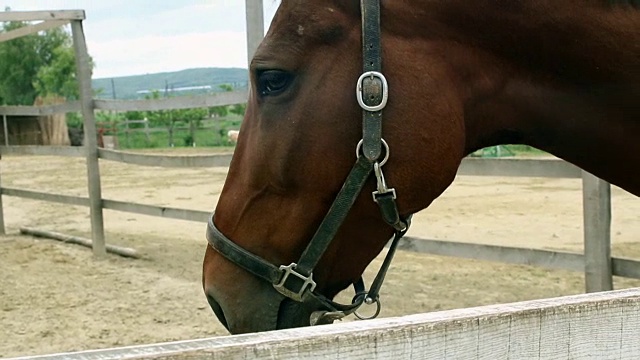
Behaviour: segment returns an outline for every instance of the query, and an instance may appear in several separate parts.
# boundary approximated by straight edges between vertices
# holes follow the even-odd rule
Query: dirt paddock
[[[108,243],[136,248],[145,257],[137,261],[111,255],[104,261],[93,261],[90,249],[18,235],[19,226],[27,226],[82,236],[89,236],[89,217],[87,208],[66,206],[4,196],[3,200],[7,236],[0,236],[0,357],[29,355],[205,337],[227,334],[208,307],[201,290],[201,262],[205,247],[204,224],[109,211],[105,211],[105,225]],[[582,198],[579,180],[526,178],[459,177],[451,188],[427,210],[416,215],[410,235],[439,239],[550,249],[582,251]],[[382,317],[572,294],[584,292],[583,274],[400,252],[393,264],[382,291]],[[226,174],[225,168],[195,170],[146,168],[101,161],[103,196],[109,199],[212,211]],[[86,178],[83,160],[48,157],[6,156],[0,161],[2,185],[6,186],[74,195],[86,195]],[[614,255],[640,259],[640,199],[614,187],[612,237]],[[615,279],[616,288],[639,287],[640,280]],[[381,261],[377,258],[365,276],[369,282]]]

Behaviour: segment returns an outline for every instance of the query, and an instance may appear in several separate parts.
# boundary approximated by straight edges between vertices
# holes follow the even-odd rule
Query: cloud
[[[121,39],[88,44],[89,51],[96,61],[96,67],[94,71],[94,78],[122,76],[138,74],[173,71],[197,67],[247,67],[246,36],[244,32],[227,32],[219,31],[215,32],[185,34],[172,36],[147,36],[128,39]]]
[[[49,0],[0,0],[0,4],[10,6],[14,11],[76,9],[84,9],[88,18],[83,22],[90,54],[96,63],[93,77],[109,77],[177,70],[193,67],[247,67],[244,1],[238,0]],[[265,21],[268,26],[279,2],[272,0],[264,0],[265,12]]]

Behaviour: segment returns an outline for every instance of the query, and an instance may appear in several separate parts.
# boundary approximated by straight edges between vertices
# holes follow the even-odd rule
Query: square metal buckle
[[[306,290],[312,291],[315,289],[316,285],[312,278],[313,274],[311,274],[307,277],[295,271],[296,263],[292,263],[288,266],[282,265],[279,268],[283,273],[282,277],[279,283],[273,285],[276,290],[283,295],[291,299],[299,302],[303,302],[303,296]],[[290,275],[292,275],[297,278],[304,281],[301,288],[298,292],[293,291],[285,287],[285,284],[288,279]]]
[[[393,200],[395,200],[397,198],[395,189],[394,188],[390,188],[383,191],[374,191],[373,190],[372,195],[374,202],[378,203],[378,198],[383,196],[389,193],[393,194],[392,195]]]

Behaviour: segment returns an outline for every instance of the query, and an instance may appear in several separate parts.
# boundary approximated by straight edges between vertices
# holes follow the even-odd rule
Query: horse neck
[[[552,153],[640,196],[640,184],[636,180],[640,175],[640,108],[637,104],[640,97],[640,47],[636,44],[640,36],[640,11],[625,7],[613,7],[586,0],[552,0],[508,1],[480,0],[472,2],[460,0],[436,1],[416,0],[424,10],[422,22],[433,26],[422,26],[424,38],[443,42],[454,74],[461,74],[457,80],[465,105],[466,147],[467,154],[482,147],[513,143],[530,145]]]

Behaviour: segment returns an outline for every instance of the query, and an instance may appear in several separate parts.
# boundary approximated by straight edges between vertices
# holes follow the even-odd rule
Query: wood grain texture
[[[92,248],[94,256],[98,258],[106,258],[105,236],[102,203],[100,172],[97,139],[96,121],[94,112],[93,91],[91,83],[92,71],[82,21],[76,20],[71,23],[74,52],[75,52],[76,74],[78,81],[81,111],[83,119],[84,138],[83,147],[85,151],[86,159],[91,227]]]
[[[640,288],[615,291],[589,294],[421,314],[402,317],[353,322],[305,328],[150,345],[33,357],[32,359],[273,359],[367,359],[487,359],[640,359]]]
[[[587,292],[607,291],[613,289],[613,278],[611,256],[611,188],[610,184],[583,170],[582,180],[583,204],[583,218],[585,265],[585,283]]]

